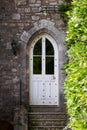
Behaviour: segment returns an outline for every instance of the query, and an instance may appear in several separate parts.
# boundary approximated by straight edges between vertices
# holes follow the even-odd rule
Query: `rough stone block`
[[[29,36],[28,38],[29,35],[25,30],[21,36],[21,40],[25,42],[25,43],[28,42]]]
[[[15,14],[12,15],[12,19],[15,20],[20,20],[20,14],[13,13]]]
[[[15,0],[15,4],[18,5],[25,5],[26,4],[26,0]]]
[[[40,17],[38,16],[32,16],[32,20],[39,20]]]

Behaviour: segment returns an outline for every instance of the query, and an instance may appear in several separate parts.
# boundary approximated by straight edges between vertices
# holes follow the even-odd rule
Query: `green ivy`
[[[60,13],[63,20],[65,24],[66,25],[67,25],[68,17],[67,13],[70,9],[71,11],[71,3],[70,3],[64,2],[66,3],[63,3],[59,5],[58,6],[58,10]]]
[[[64,85],[66,101],[67,109],[67,111],[70,117],[69,122],[69,127],[73,130],[87,130],[87,0],[73,0],[72,5],[72,10],[69,11],[68,16],[69,16],[68,29],[66,39],[66,43],[67,49],[68,47],[67,53],[69,60],[69,61],[65,66],[65,70],[67,74]]]

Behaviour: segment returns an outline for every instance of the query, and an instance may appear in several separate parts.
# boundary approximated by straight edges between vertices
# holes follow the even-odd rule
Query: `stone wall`
[[[60,13],[58,12],[53,11],[45,13],[41,12],[42,8],[43,7],[48,6],[52,6],[52,7],[56,6],[61,3],[62,3],[62,0],[3,0],[5,1],[0,0],[0,120],[8,120],[12,122],[13,122],[14,116],[14,111],[16,107],[20,107],[21,102],[23,106],[28,109],[29,101],[29,97],[28,76],[29,72],[27,58],[28,58],[27,51],[31,40],[36,36],[43,32],[47,33],[54,37],[56,41],[60,44],[59,48],[60,54],[59,58],[60,62],[60,72],[62,67],[65,60],[64,56],[65,50],[63,43],[64,43],[65,39],[65,27],[60,15]],[[13,38],[17,44],[17,55],[15,56],[12,51],[11,44]],[[63,76],[61,71],[60,76],[60,95],[64,94],[63,93],[61,88],[63,81]],[[21,93],[20,92],[20,87],[21,85]],[[20,80],[22,81],[20,85],[20,81]],[[21,95],[21,99],[20,100],[20,95]]]

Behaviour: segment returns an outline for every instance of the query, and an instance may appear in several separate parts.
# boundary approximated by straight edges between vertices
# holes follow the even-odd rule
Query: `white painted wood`
[[[30,95],[29,99],[30,105],[59,105],[59,90],[58,73],[59,75],[58,68],[58,47],[56,43],[53,38],[48,35],[43,35],[41,36],[40,36],[32,42],[32,44],[30,50],[29,57],[30,55],[29,59],[30,65],[29,63],[30,67],[29,65],[30,71],[30,91],[29,95]],[[51,42],[54,48],[54,74],[48,75],[50,74],[45,74],[45,66],[46,68],[45,64],[46,60],[45,62],[45,40],[46,38]],[[40,39],[41,37],[42,39],[42,74],[33,74],[33,51],[35,43]]]

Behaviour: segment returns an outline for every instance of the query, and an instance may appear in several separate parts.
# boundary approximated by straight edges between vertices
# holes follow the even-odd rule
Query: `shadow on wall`
[[[0,121],[0,130],[14,130],[14,128],[12,124],[10,122],[6,121]]]

